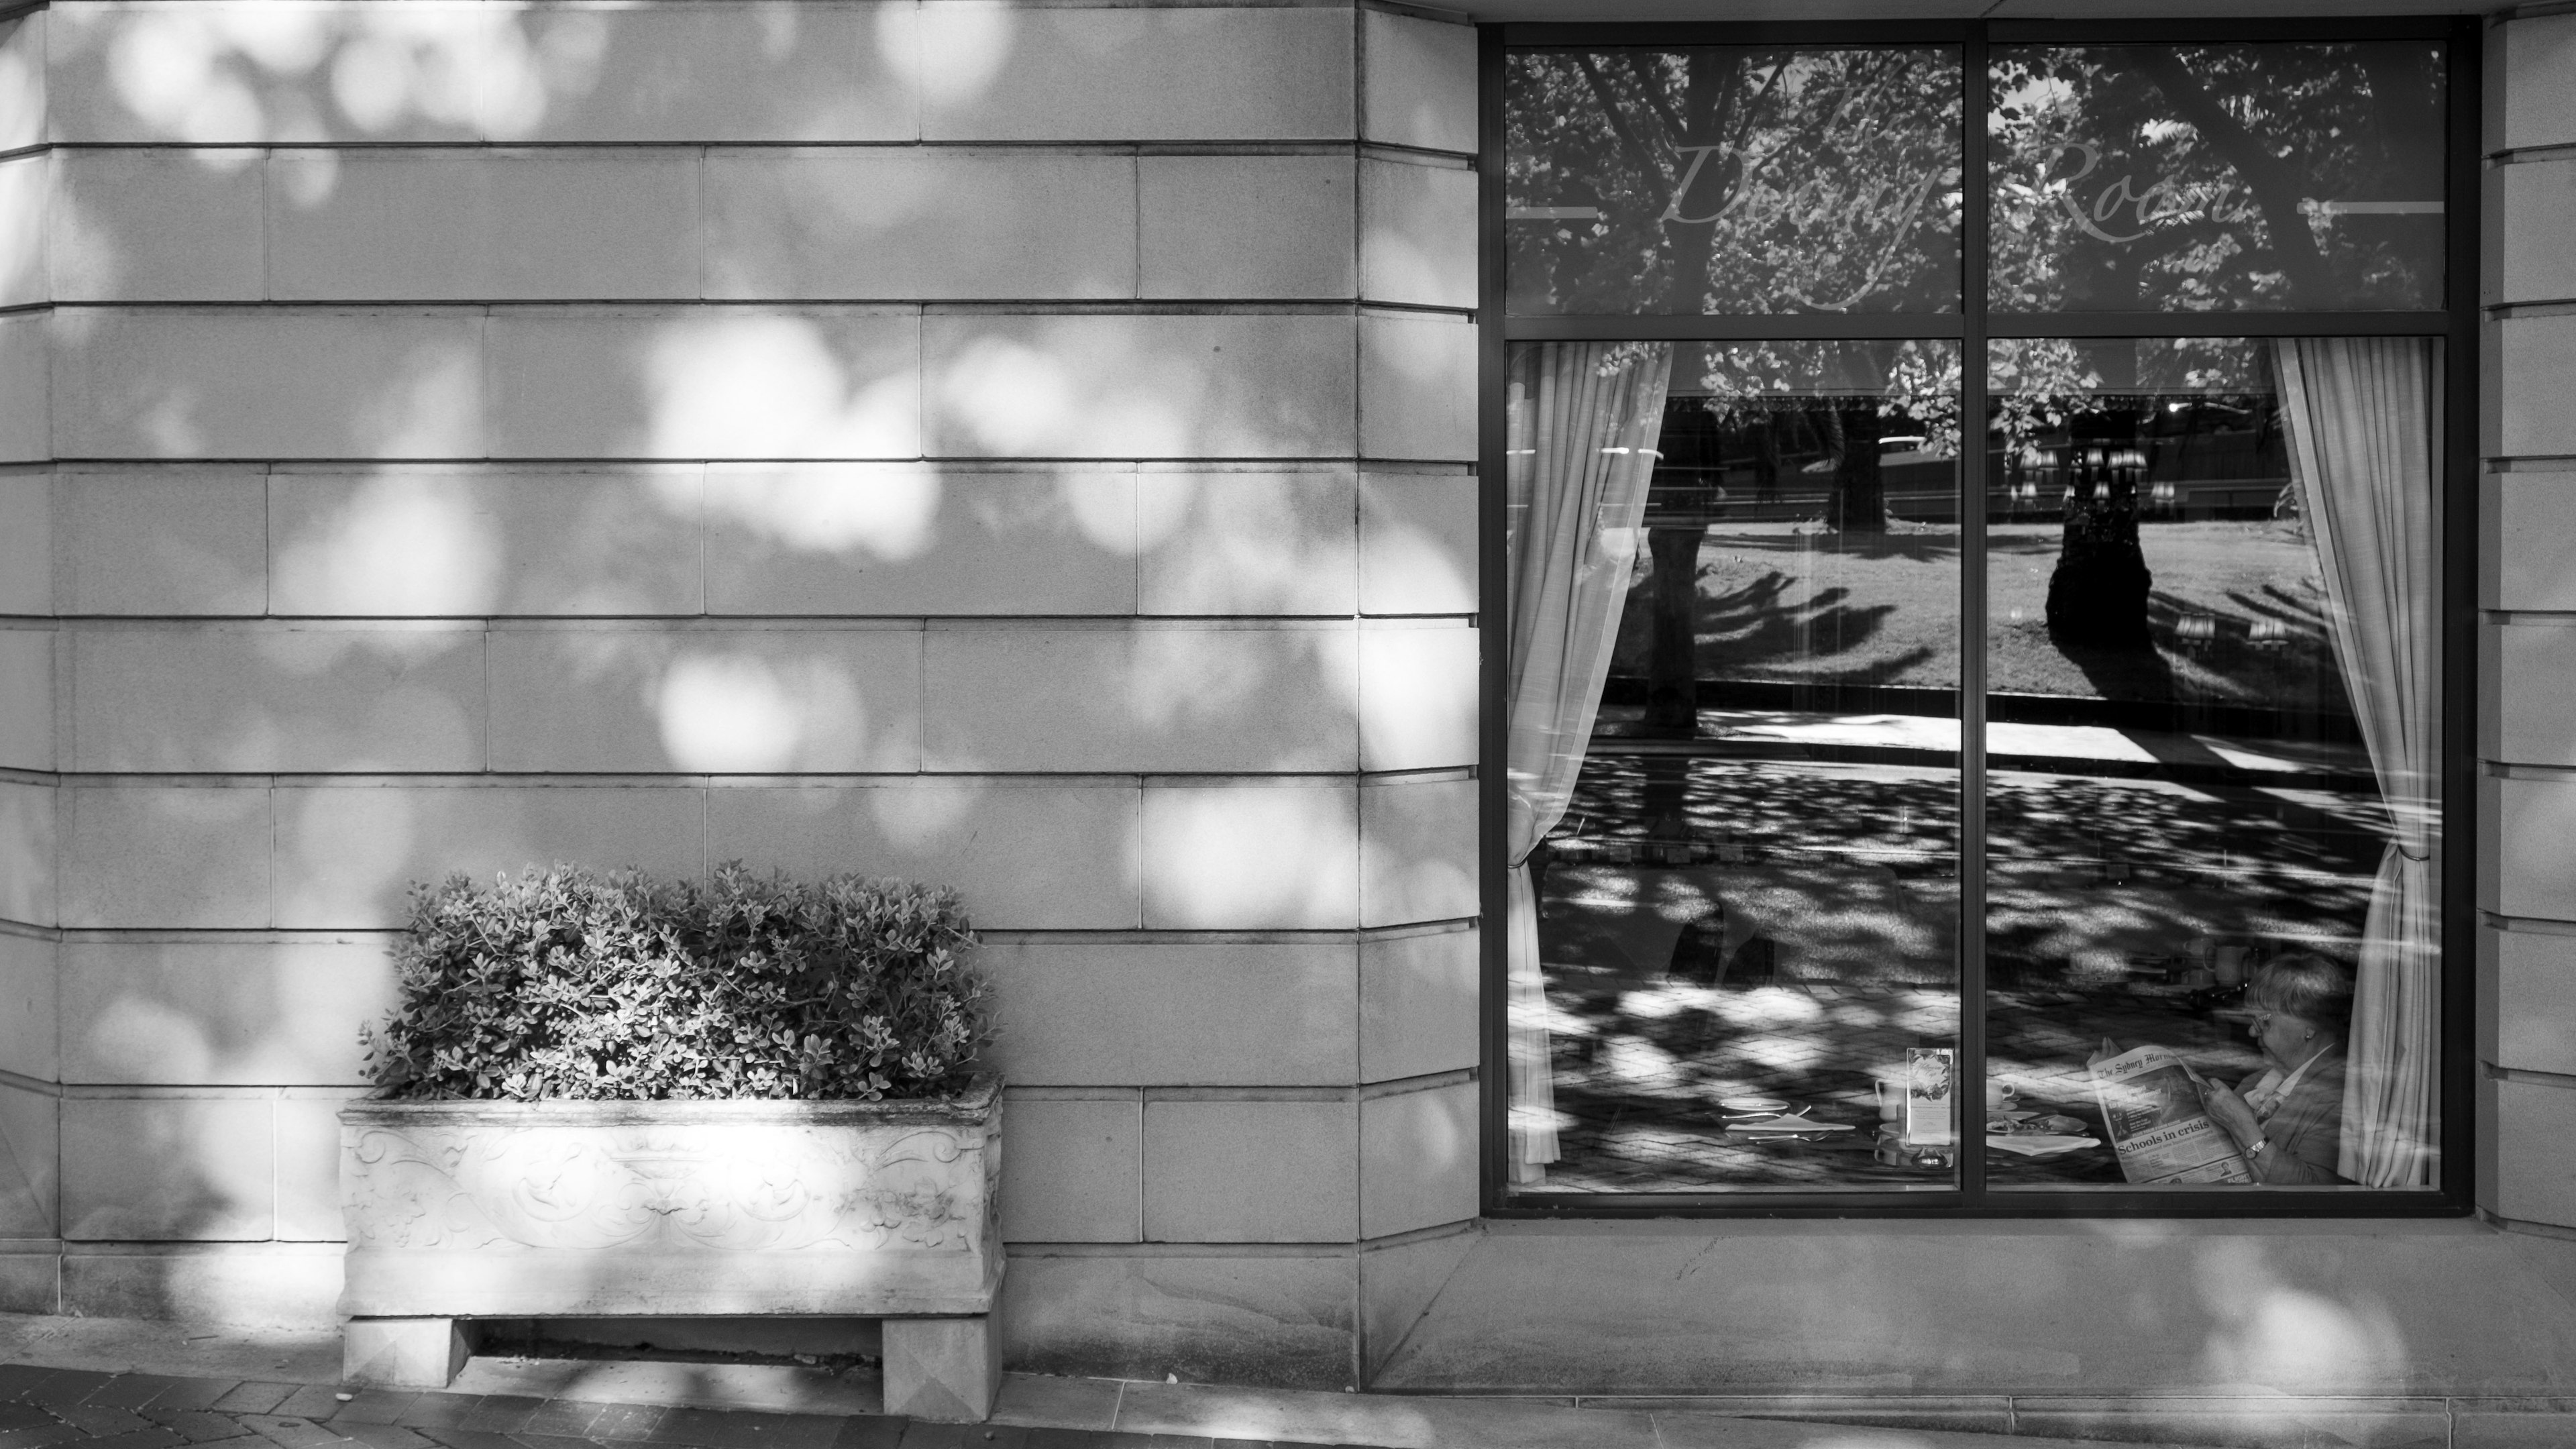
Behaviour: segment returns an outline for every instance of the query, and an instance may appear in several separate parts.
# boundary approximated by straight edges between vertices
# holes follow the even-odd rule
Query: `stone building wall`
[[[327,1323],[337,1289],[336,1108],[361,1082],[357,1027],[388,1002],[386,945],[410,882],[558,859],[690,874],[719,863],[916,876],[963,890],[1001,987],[1010,1102],[1008,1352],[1022,1366],[1345,1384],[1407,1251],[1476,1215],[1475,44],[1471,29],[1342,4],[1189,8],[928,3],[147,5],[64,0],[0,23],[0,933],[0,1308]]]

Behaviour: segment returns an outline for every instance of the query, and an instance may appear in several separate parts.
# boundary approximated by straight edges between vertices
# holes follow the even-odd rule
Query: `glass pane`
[[[2204,339],[1996,342],[1990,351],[1988,949],[1989,1180],[1996,1188],[2136,1184],[2428,1187],[2435,1183],[2438,988],[2440,348],[2431,339]]]
[[[1513,1179],[1522,1189],[1599,1192],[1951,1188],[1956,1182],[1951,1080],[1957,1021],[1958,351],[1948,343],[1518,344],[1511,355],[1509,464],[1513,630],[1510,757],[1516,873],[1513,914]]]
[[[2435,309],[2444,305],[2444,64],[2436,41],[2360,43],[1999,48],[1991,63],[1991,306],[2004,311]]]
[[[1962,91],[1959,52],[1948,49],[1706,47],[1513,51],[1506,67],[1508,310],[1516,314],[1728,313],[1957,311]]]

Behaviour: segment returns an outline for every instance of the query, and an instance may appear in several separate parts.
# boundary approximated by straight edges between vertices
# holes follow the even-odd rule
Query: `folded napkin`
[[[1987,1146],[2016,1154],[2037,1157],[2081,1148],[2099,1146],[2098,1139],[2088,1136],[2049,1134],[2024,1134],[2020,1135],[1993,1135],[1985,1139]]]
[[[1747,1121],[1731,1123],[1724,1129],[1730,1133],[1776,1135],[1800,1133],[1843,1132],[1855,1130],[1851,1125],[1815,1121],[1798,1114],[1793,1113]]]

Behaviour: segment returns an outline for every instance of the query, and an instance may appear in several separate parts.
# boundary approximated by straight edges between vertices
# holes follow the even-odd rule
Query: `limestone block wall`
[[[2576,13],[2534,13],[2503,16],[2490,30],[2487,128],[2484,405],[2481,596],[2481,793],[2480,1111],[2483,1208],[2506,1221],[2576,1229],[2576,1009],[2576,406],[2576,146]]]
[[[1124,8],[921,0],[583,6],[59,2],[0,21],[0,1152],[0,1308],[327,1322],[338,1282],[334,1110],[361,1084],[356,1029],[388,1001],[385,947],[411,882],[561,859],[684,874],[720,863],[919,876],[965,892],[1004,1001],[1010,1360],[1034,1368],[1351,1384],[1375,1326],[1418,1310],[1415,1262],[1476,1214],[1475,48],[1471,29],[1343,4]]]

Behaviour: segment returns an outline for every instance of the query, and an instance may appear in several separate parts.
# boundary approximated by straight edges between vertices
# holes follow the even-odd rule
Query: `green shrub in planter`
[[[705,883],[665,883],[631,872],[599,874],[562,864],[479,885],[459,874],[437,887],[415,886],[409,932],[399,948],[400,1008],[368,1041],[369,1064],[382,1098],[405,1100],[887,1099],[949,1096],[968,1086],[977,1054],[993,1035],[988,987],[966,961],[975,942],[954,891],[845,875],[808,883],[762,877],[729,863]]]

